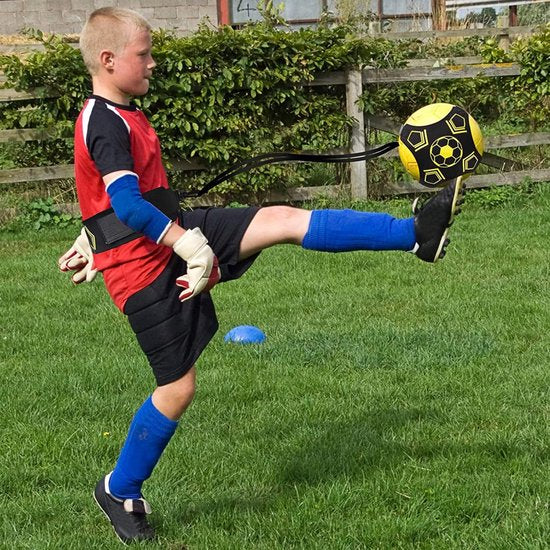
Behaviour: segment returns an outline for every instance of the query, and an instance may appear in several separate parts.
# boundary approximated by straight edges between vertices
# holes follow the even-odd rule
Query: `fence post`
[[[510,36],[508,26],[508,15],[503,16],[499,15],[497,18],[497,28],[506,29],[506,34],[500,35],[498,44],[500,48],[505,51],[509,51],[510,41]]]
[[[362,93],[362,73],[360,69],[348,70],[346,76],[346,101],[347,115],[353,118],[354,122],[351,130],[350,153],[355,153],[365,150],[365,137],[364,114],[358,105],[358,101]],[[350,173],[351,195],[353,199],[363,199],[367,198],[367,174],[366,161],[350,162]]]

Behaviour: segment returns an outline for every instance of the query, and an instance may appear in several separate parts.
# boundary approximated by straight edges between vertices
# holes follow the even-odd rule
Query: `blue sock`
[[[128,435],[120,454],[119,458],[110,478],[109,489],[112,495],[120,499],[135,498],[141,498],[141,488],[144,481],[149,478],[162,453],[175,431],[178,423],[164,416],[154,405],[150,396],[142,405],[135,415],[130,426]]]
[[[383,213],[362,212],[351,210],[314,210],[311,216],[310,225],[302,243],[303,248],[320,251],[339,252],[358,250],[401,250],[408,251],[412,250],[416,242],[414,225],[414,218],[399,219]]]

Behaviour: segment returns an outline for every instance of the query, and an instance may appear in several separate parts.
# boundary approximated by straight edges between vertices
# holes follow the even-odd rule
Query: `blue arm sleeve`
[[[126,174],[118,178],[108,185],[107,192],[110,198],[112,207],[117,217],[126,225],[132,229],[145,235],[157,243],[164,235],[171,222],[170,218],[149,202],[144,199],[139,189],[138,180],[137,176],[133,174]]]

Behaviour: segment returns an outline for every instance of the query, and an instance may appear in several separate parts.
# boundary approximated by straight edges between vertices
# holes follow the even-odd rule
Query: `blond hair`
[[[151,30],[151,26],[143,16],[131,9],[111,7],[103,7],[92,12],[80,34],[80,50],[86,66],[91,75],[96,74],[99,68],[99,56],[102,50],[110,50],[116,53],[122,52],[128,41],[132,30]]]

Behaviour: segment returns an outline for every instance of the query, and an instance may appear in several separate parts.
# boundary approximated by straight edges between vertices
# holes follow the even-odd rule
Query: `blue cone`
[[[248,325],[240,325],[232,329],[225,335],[224,340],[225,342],[229,342],[241,344],[259,344],[264,342],[266,338],[264,332],[257,327]]]

